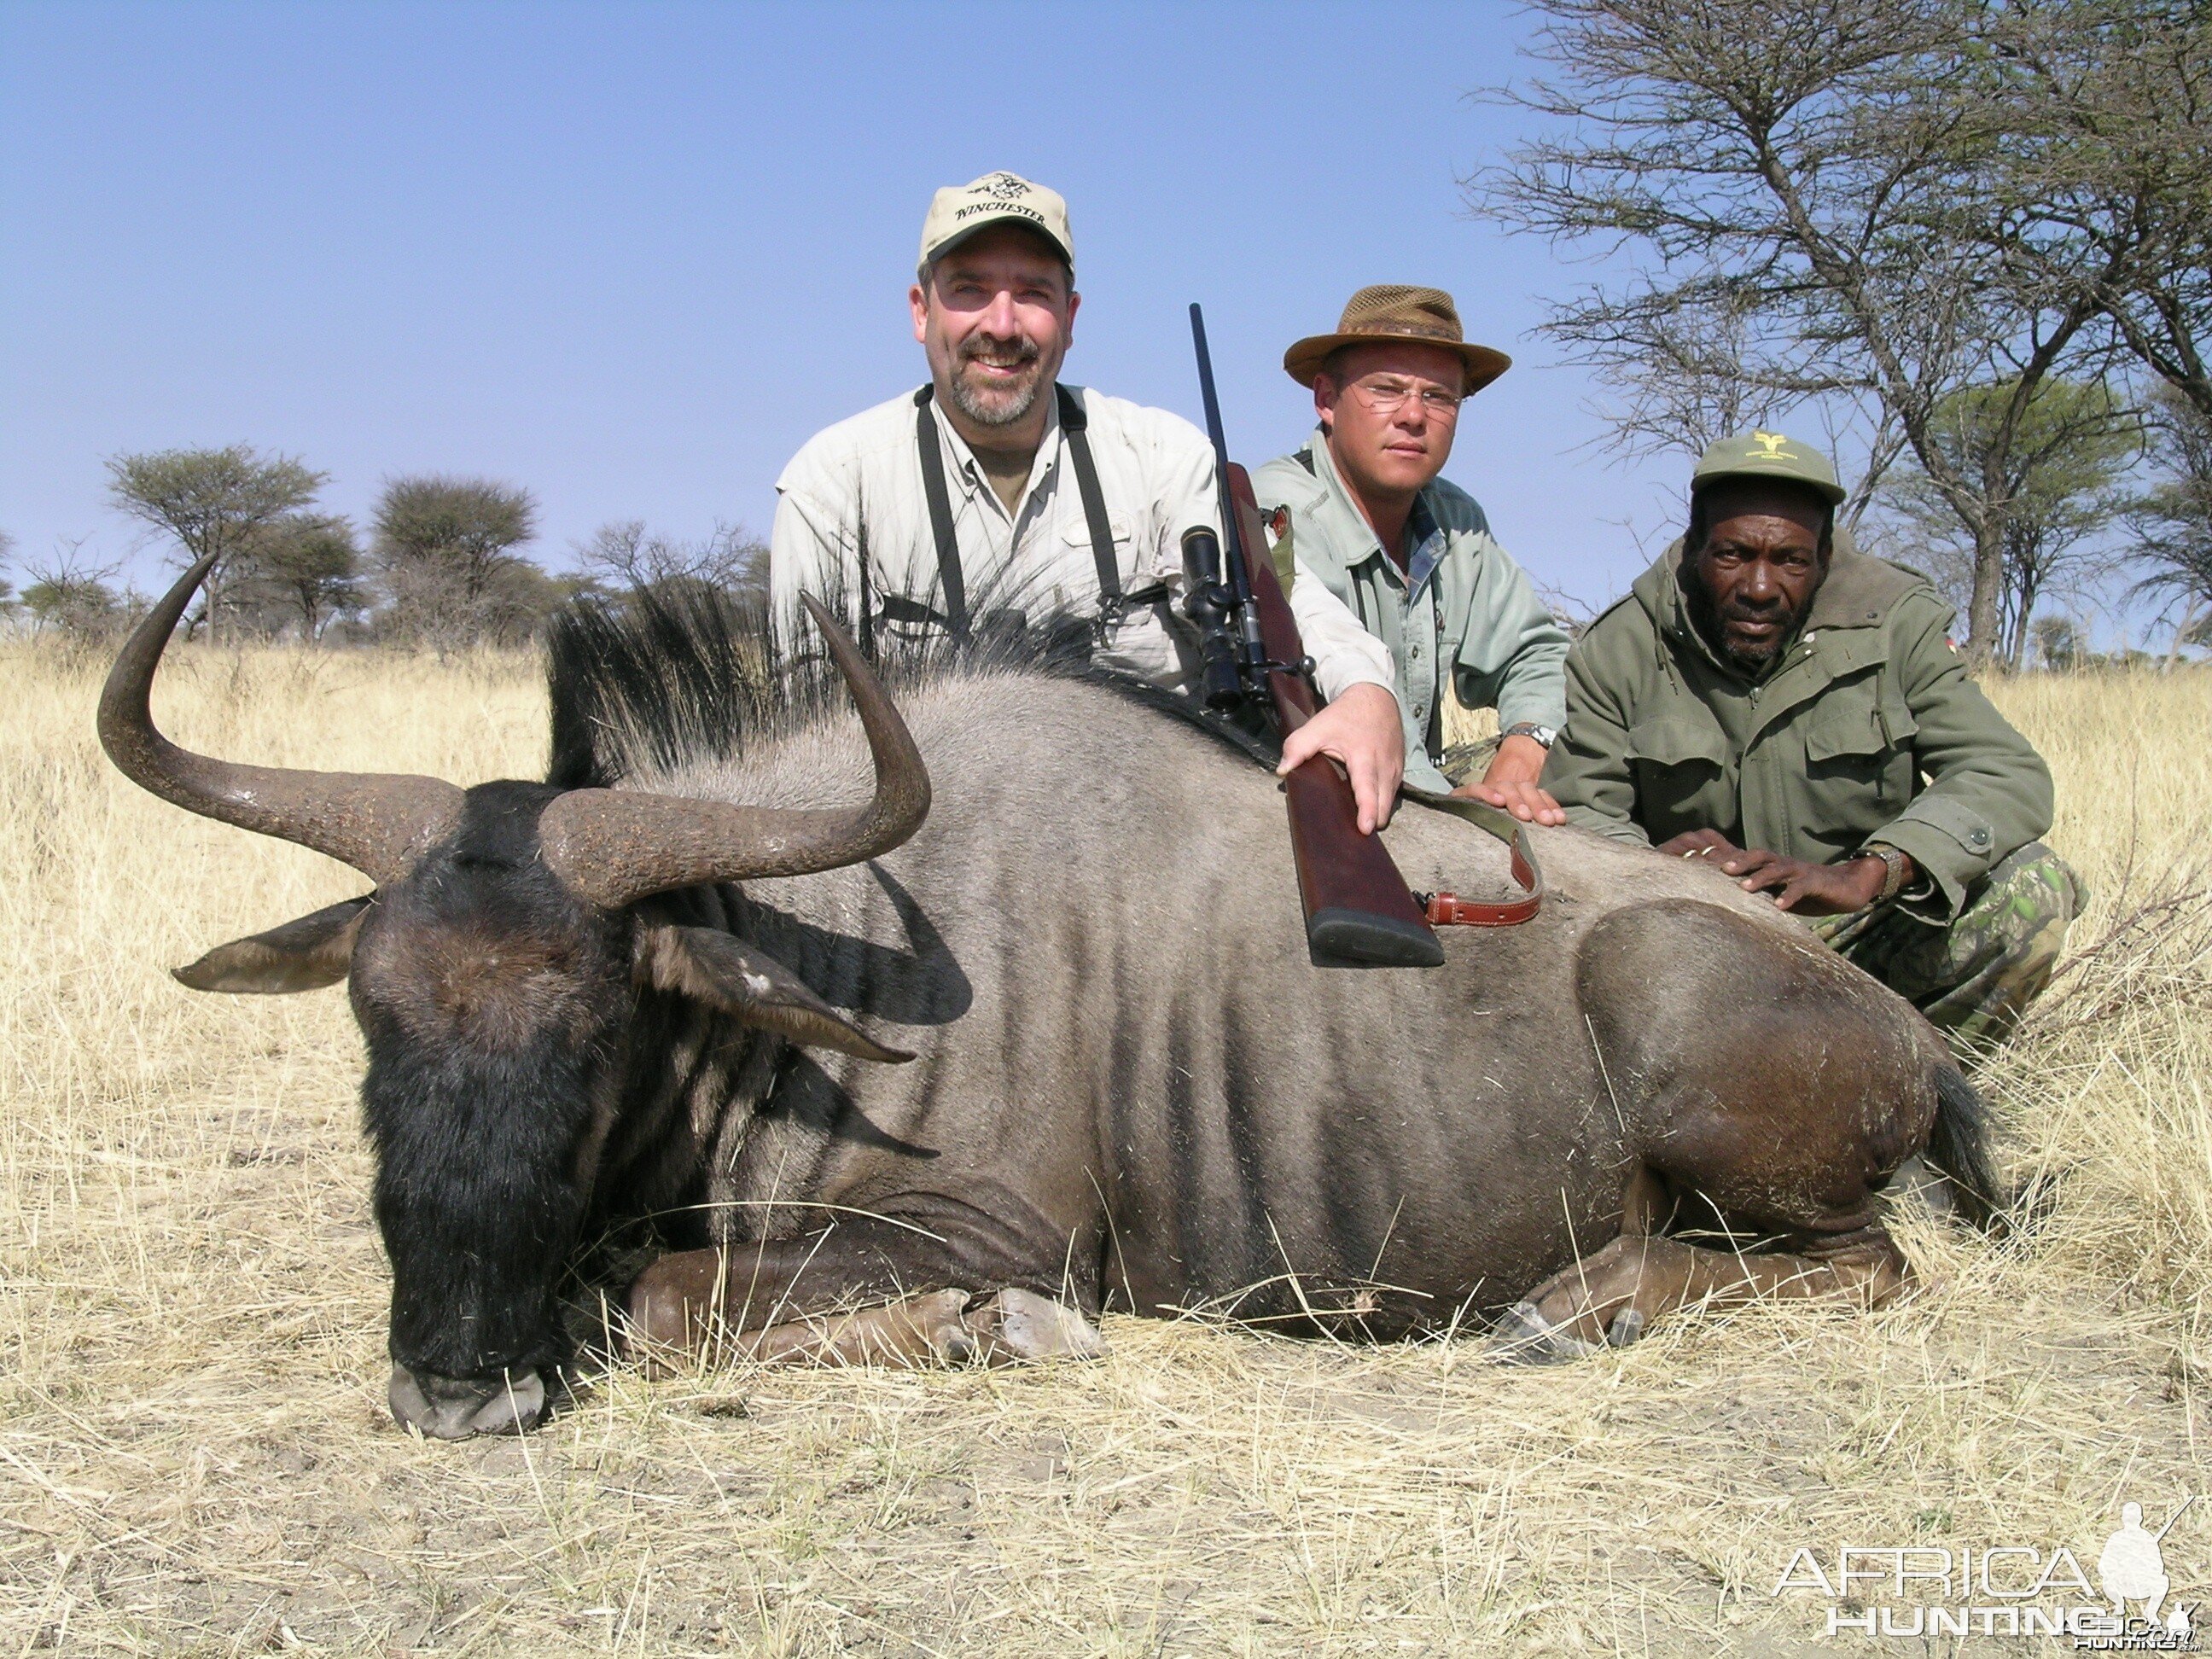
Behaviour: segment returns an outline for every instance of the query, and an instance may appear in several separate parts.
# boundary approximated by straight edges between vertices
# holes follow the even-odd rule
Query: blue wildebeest
[[[215,951],[178,976],[202,990],[293,991],[346,981],[368,1052],[362,1093],[378,1221],[392,1268],[391,1402],[400,1420],[441,1437],[531,1425],[567,1352],[557,1291],[584,1242],[629,1217],[659,1216],[669,1244],[629,1292],[630,1339],[652,1346],[888,1358],[1087,1352],[1103,1306],[1153,1312],[1207,1304],[1243,1318],[1390,1338],[1501,1309],[1522,1346],[1553,1356],[1633,1339],[1647,1320],[1696,1296],[1893,1294],[1907,1278],[1876,1196],[1899,1164],[1926,1145],[1964,1186],[1987,1188],[1973,1097],[1917,1012],[1720,875],[1569,830],[1543,835],[1551,896],[1537,920],[1510,931],[1449,930],[1441,969],[1324,970],[1308,962],[1276,788],[1249,757],[1141,693],[1030,659],[944,665],[898,678],[900,702],[820,611],[815,616],[859,720],[825,669],[768,676],[723,608],[701,602],[571,613],[551,644],[553,763],[548,780],[457,787],[430,778],[278,771],[190,755],[154,730],[147,699],[158,659],[205,566],[188,573],[126,644],[101,699],[101,740],[128,776],[182,807],[343,859],[374,883],[373,893]],[[1455,818],[1409,808],[1388,834],[1411,883],[1471,893],[1504,881],[1504,850]],[[1760,1239],[1755,1252],[1694,1242],[1693,1228]]]

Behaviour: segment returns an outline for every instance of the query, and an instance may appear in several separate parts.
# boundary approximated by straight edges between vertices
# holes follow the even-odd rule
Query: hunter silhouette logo
[[[1001,200],[1012,201],[1027,194],[1031,187],[1024,181],[1010,173],[1001,172],[991,176],[987,184],[990,194]]]
[[[1757,431],[1751,434],[1752,441],[1759,446],[1759,453],[1755,459],[1778,460],[1796,460],[1802,458],[1783,447],[1790,441],[1784,434]]]
[[[2099,1581],[2115,1613],[2124,1616],[2128,1601],[2141,1602],[2143,1620],[2156,1625],[2171,1584],[2165,1569],[2160,1540],[2196,1499],[2191,1494],[2154,1534],[2142,1527],[2142,1505],[2130,1501],[2123,1505],[2121,1527],[2106,1541],[2098,1560]],[[2191,1630],[2187,1608],[2178,1603],[2167,1611],[2162,1627],[2170,1633],[2185,1637]]]

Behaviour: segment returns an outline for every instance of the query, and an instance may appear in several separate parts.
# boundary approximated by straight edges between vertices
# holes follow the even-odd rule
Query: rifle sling
[[[1543,876],[1527,825],[1504,811],[1472,799],[1437,793],[1407,784],[1401,790],[1406,799],[1461,817],[1504,842],[1510,850],[1511,875],[1523,890],[1522,897],[1508,901],[1468,901],[1449,892],[1415,895],[1431,926],[1510,927],[1524,923],[1538,914],[1546,891]]]

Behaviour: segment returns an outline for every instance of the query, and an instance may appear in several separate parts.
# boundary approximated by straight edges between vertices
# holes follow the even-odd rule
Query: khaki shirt
[[[1261,467],[1253,482],[1263,514],[1289,508],[1292,542],[1302,568],[1312,571],[1387,647],[1398,675],[1396,690],[1406,726],[1407,782],[1442,792],[1452,787],[1434,765],[1443,753],[1442,707],[1450,690],[1468,708],[1496,708],[1501,728],[1525,720],[1556,728],[1565,718],[1564,665],[1570,642],[1522,570],[1491,534],[1484,511],[1466,492],[1439,478],[1420,490],[1407,527],[1411,553],[1405,570],[1389,556],[1342,482],[1319,429],[1302,451]]]
[[[1626,839],[1659,843],[1692,829],[1711,828],[1741,845],[1829,865],[1880,841],[1908,854],[1935,889],[1912,908],[1944,919],[1957,915],[1971,884],[2051,827],[2054,792],[2046,764],[1968,678],[1948,635],[1955,613],[1921,574],[1859,553],[1839,526],[1830,567],[1798,634],[1758,680],[1747,680],[1714,653],[1695,629],[1679,582],[1679,541],[1576,644],[1568,663],[1568,718],[1541,779],[1574,823]]]
[[[770,541],[770,606],[781,638],[799,638],[798,597],[804,591],[855,619],[862,548],[877,602],[887,596],[941,613],[940,576],[917,447],[915,397],[911,392],[823,430],[801,448],[778,480],[779,503]],[[1177,415],[1074,387],[1081,400],[1125,595],[1164,588],[1154,603],[1133,604],[1095,659],[1172,689],[1189,690],[1195,676],[1194,635],[1173,604],[1183,587],[1181,537],[1194,525],[1219,528],[1212,452],[1205,435]],[[1057,609],[1095,617],[1100,590],[1091,538],[1055,403],[1017,512],[1010,515],[953,422],[933,409],[969,606],[976,618],[1005,605],[1037,619]],[[1393,687],[1389,653],[1319,580],[1297,580],[1289,598],[1322,696],[1333,699],[1356,683]],[[894,618],[881,625],[894,635],[917,629]]]

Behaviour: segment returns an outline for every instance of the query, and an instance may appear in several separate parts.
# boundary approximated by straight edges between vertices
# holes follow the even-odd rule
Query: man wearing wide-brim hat
[[[909,308],[930,373],[926,383],[816,434],[784,469],[769,547],[770,605],[778,635],[790,646],[806,639],[798,599],[808,592],[847,617],[864,644],[991,632],[1013,614],[1089,635],[1096,663],[1183,690],[1197,673],[1196,636],[1176,604],[1184,579],[1180,542],[1187,529],[1219,526],[1212,453],[1206,438],[1182,417],[1058,380],[1080,303],[1066,202],[1054,191],[1006,171],[937,191],[926,216]],[[1345,765],[1367,829],[1386,821],[1397,793],[1404,750],[1388,653],[1321,582],[1292,580],[1289,599],[1328,706],[1284,744],[1285,768],[1324,752]]]
[[[1970,680],[1949,635],[1955,613],[1923,574],[1861,553],[1835,514],[1846,498],[1829,458],[1816,447],[1777,431],[1754,431],[1711,444],[1692,473],[1686,532],[1577,642],[1568,661],[1568,716],[1543,778],[1573,823],[1701,863],[1809,921],[1818,936],[1919,1007],[1966,1057],[2002,1041],[2048,981],[2083,892],[2072,871],[2039,839],[2052,824],[2052,780],[2042,758]]]
[[[1385,284],[1360,289],[1345,307],[1336,331],[1301,339],[1285,354],[1285,371],[1312,392],[1319,427],[1303,449],[1259,469],[1254,488],[1279,534],[1291,535],[1300,565],[1316,574],[1391,651],[1405,732],[1408,785],[1474,796],[1528,821],[1559,823],[1562,814],[1538,783],[1548,746],[1565,714],[1564,665],[1569,641],[1522,569],[1494,538],[1480,505],[1440,475],[1451,453],[1462,402],[1510,367],[1504,354],[1467,341],[1452,297],[1437,289]],[[1503,736],[1479,781],[1446,775],[1443,708],[1453,694],[1467,707],[1496,708]]]

